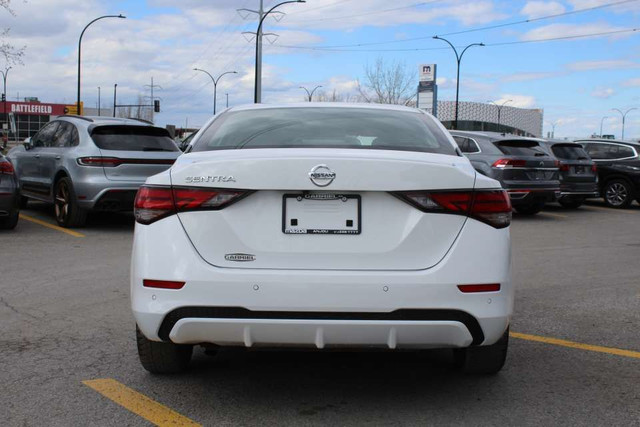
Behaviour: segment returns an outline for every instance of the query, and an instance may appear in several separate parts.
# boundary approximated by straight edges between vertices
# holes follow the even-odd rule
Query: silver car
[[[54,204],[56,220],[62,227],[76,227],[84,225],[88,211],[94,210],[107,211],[133,211],[133,202],[139,186],[145,182],[146,178],[166,170],[181,153],[165,129],[153,126],[146,122],[131,119],[96,117],[60,116],[47,124],[29,141],[11,150],[8,155],[15,168],[19,184],[22,208],[30,198]]]
[[[13,166],[0,152],[0,229],[12,229],[16,227],[19,218],[18,189]]]

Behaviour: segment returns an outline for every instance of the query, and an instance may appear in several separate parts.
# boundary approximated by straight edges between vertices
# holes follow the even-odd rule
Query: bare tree
[[[20,47],[15,46],[8,41],[10,30],[10,28],[5,28],[0,31],[0,56],[4,58],[5,64],[9,65],[16,64],[23,64],[22,60],[26,46]],[[0,0],[0,7],[13,16],[15,16],[15,13],[11,7],[11,0]]]
[[[136,106],[118,107],[116,115],[122,118],[131,118],[152,121],[153,117],[153,113],[152,109],[153,107],[145,105],[145,97],[140,93],[137,98]]]
[[[370,65],[365,66],[365,80],[363,84],[358,80],[357,88],[363,102],[373,103],[411,105],[412,101],[415,96],[415,90],[416,78],[414,74],[407,69],[405,62],[393,62],[387,63],[383,58],[379,57],[372,66]]]

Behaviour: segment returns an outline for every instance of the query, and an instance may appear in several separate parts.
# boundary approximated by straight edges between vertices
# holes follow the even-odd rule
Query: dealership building
[[[23,140],[34,135],[42,126],[57,116],[66,114],[73,105],[35,102],[27,102],[7,101],[5,102],[0,102],[0,122],[4,124],[7,123],[9,132],[9,140]]]

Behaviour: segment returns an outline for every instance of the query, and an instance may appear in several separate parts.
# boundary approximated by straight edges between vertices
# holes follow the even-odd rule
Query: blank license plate
[[[356,235],[361,233],[361,197],[357,195],[347,195],[324,193],[308,193],[306,194],[285,194],[283,200],[283,222],[282,229],[285,234],[339,234]]]

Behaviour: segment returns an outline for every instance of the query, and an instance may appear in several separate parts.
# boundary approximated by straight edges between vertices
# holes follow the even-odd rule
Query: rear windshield
[[[588,160],[590,159],[588,155],[584,149],[580,146],[574,145],[561,145],[555,144],[552,148],[553,153],[557,158],[565,160]]]
[[[177,146],[170,137],[168,132],[164,129],[148,126],[98,126],[92,132],[92,138],[96,145],[102,150],[141,151],[179,151]]]
[[[531,156],[546,156],[544,149],[540,146],[538,142],[529,140],[506,140],[495,142],[496,147],[506,155]]]
[[[429,116],[417,112],[382,110],[359,108],[304,107],[306,108],[275,108],[239,111],[223,113],[199,138],[191,151],[203,151],[229,149],[270,148],[327,148],[380,149],[412,151],[457,155],[454,146],[443,132]]]

